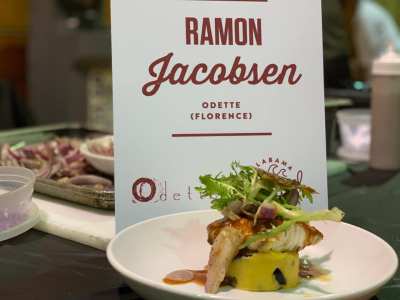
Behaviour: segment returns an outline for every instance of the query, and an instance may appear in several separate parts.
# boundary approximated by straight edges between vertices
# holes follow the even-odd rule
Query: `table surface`
[[[36,299],[40,300],[55,299],[87,300],[91,299],[102,300],[131,300],[140,299],[131,289],[124,284],[121,278],[111,267],[108,263],[104,252],[63,239],[34,230],[31,230],[16,238],[0,243],[0,299]],[[329,187],[330,205],[340,207],[347,213],[345,221],[359,226],[376,234],[384,239],[400,254],[400,175],[396,176],[387,182],[378,186],[352,187],[342,183],[351,177],[351,173],[347,173],[329,178]],[[382,289],[375,300],[393,300],[400,299],[400,272]]]

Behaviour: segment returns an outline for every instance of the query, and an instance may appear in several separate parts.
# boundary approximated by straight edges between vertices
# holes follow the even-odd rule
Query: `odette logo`
[[[142,177],[135,180],[132,185],[132,202],[137,204],[142,203],[151,204],[170,201],[178,202],[181,201],[193,201],[192,194],[193,188],[189,185],[174,189],[173,187],[169,185],[167,180],[158,180],[154,178],[148,178]]]
[[[155,181],[149,178],[139,178],[133,183],[132,190],[132,194],[134,198],[136,201],[144,203],[149,202],[154,199],[154,197],[156,194],[157,189]]]

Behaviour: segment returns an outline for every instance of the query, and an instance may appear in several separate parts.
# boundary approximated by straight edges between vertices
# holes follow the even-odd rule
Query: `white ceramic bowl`
[[[32,197],[36,175],[32,171],[21,167],[0,167],[0,241],[13,237],[33,227],[39,221],[39,214],[36,206],[32,201]]]
[[[331,271],[329,280],[319,280],[303,281],[298,288],[276,292],[264,292],[254,293],[231,288],[223,288],[215,295],[206,294],[203,287],[194,283],[179,285],[166,285],[162,280],[165,275],[173,271],[181,269],[203,269],[208,260],[209,249],[206,227],[210,222],[220,217],[219,212],[209,211],[198,211],[155,218],[129,227],[118,234],[110,243],[107,250],[107,256],[111,264],[125,279],[128,284],[140,295],[146,299],[151,300],[161,299],[166,300],[221,299],[228,300],[297,300],[301,299],[314,300],[338,300],[366,300],[372,297],[395,274],[398,264],[397,256],[393,249],[383,240],[369,232],[357,227],[345,223],[323,222],[312,223],[324,234],[324,240],[317,245],[305,249],[300,255],[306,255],[312,260],[320,260],[324,261],[321,266]]]
[[[106,136],[100,138],[94,139],[82,144],[80,148],[81,152],[92,166],[98,170],[106,174],[113,175],[114,173],[114,157],[110,156],[100,155],[89,151],[90,145],[94,143],[107,144],[111,141],[112,143],[113,137],[111,136]]]

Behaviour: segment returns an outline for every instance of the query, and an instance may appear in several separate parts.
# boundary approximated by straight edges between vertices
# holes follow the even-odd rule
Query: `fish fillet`
[[[320,241],[323,237],[322,233],[315,228],[307,224],[303,223],[297,223],[289,227],[286,231],[281,233],[274,237],[268,238],[264,240],[254,243],[249,246],[249,249],[261,252],[276,251],[276,252],[295,251],[299,251],[308,246],[316,244]]]

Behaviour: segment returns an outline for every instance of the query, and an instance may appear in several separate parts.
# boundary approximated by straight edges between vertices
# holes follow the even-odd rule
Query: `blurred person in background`
[[[390,44],[398,51],[400,52],[400,35],[399,28],[393,16],[382,6],[377,2],[373,0],[359,0],[354,20],[355,33],[354,38],[357,54],[357,62],[361,72],[368,81],[370,74],[373,60],[381,56]]]
[[[398,25],[400,26],[400,1],[398,0],[376,0],[377,2],[378,3],[384,7],[388,12],[390,12],[395,19]]]
[[[325,85],[326,88],[335,88],[344,89],[353,88],[353,80],[369,80],[373,60],[379,57],[388,48],[389,44],[393,45],[396,50],[400,53],[400,33],[399,26],[395,18],[400,21],[400,0],[322,0],[323,18],[324,67]]]
[[[322,0],[322,8],[323,16],[322,20],[323,24],[323,37],[324,59],[324,70],[325,88],[350,88],[352,84],[350,66],[350,60],[353,53],[351,30],[352,20],[355,10],[357,0]]]

